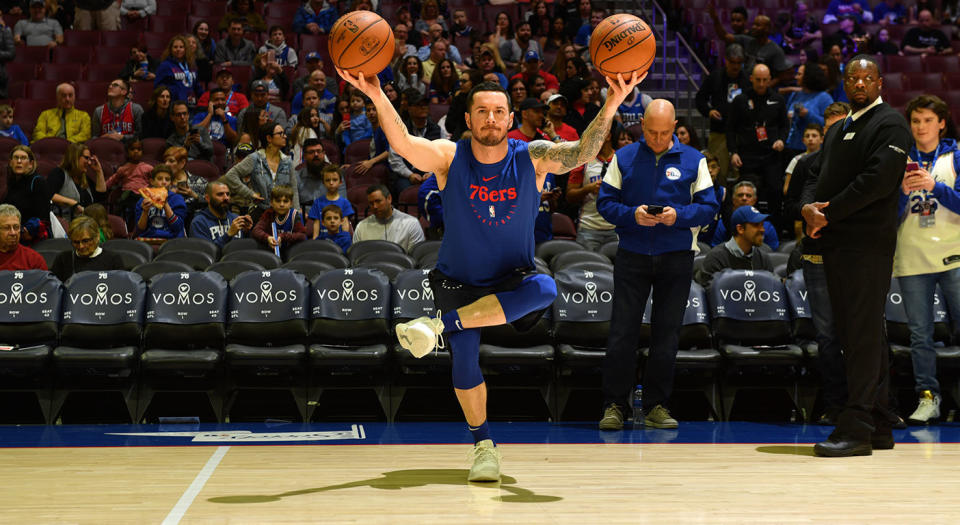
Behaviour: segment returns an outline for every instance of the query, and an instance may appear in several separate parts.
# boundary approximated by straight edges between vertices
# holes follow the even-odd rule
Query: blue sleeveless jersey
[[[516,269],[533,267],[535,243],[534,238],[535,224],[540,204],[540,193],[536,184],[536,173],[528,152],[528,143],[508,138],[508,152],[504,159],[494,164],[482,164],[473,157],[469,138],[458,141],[456,152],[448,173],[446,186],[441,192],[443,207],[444,234],[436,268],[450,278],[472,286],[489,286],[507,277]]]

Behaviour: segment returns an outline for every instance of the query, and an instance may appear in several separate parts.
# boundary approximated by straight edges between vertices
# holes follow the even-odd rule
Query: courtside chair
[[[244,250],[232,251],[228,253],[224,253],[221,257],[220,261],[246,261],[256,263],[268,270],[278,268],[282,262],[281,258],[272,251],[268,251],[265,249],[254,249],[250,250]]]
[[[221,250],[221,258],[230,253],[242,250],[255,250],[260,249],[260,245],[255,239],[249,238],[237,238],[226,243]]]
[[[550,267],[554,272],[558,272],[576,263],[587,262],[595,262],[612,267],[610,259],[601,253],[584,250],[574,250],[556,254],[550,261]]]
[[[332,265],[322,262],[303,258],[298,260],[285,262],[281,267],[292,270],[301,274],[309,281],[311,281],[320,275],[336,268]]]
[[[27,392],[35,395],[44,423],[52,424],[51,401],[52,388],[50,371],[51,353],[58,340],[62,295],[61,282],[49,272],[41,270],[0,272],[0,331],[0,344],[13,348],[0,352],[0,391],[5,393],[16,392]]]
[[[393,281],[398,275],[407,269],[406,267],[396,263],[385,261],[370,261],[363,264],[362,267],[367,269],[379,271],[385,275],[389,281]]]
[[[389,251],[370,251],[361,253],[352,260],[352,265],[356,267],[368,266],[369,263],[382,262],[394,263],[405,269],[411,269],[416,267],[416,260],[411,256],[401,252]]]
[[[346,268],[350,266],[350,262],[348,258],[341,253],[343,252],[335,253],[324,250],[318,250],[314,251],[301,251],[300,253],[288,254],[288,262],[300,261],[301,260],[321,262],[330,265],[335,268]]]
[[[196,270],[200,271],[204,270],[213,264],[214,260],[209,254],[201,251],[185,250],[169,250],[160,252],[153,260],[157,262],[164,261],[181,263],[189,266],[192,270]]]
[[[121,394],[131,421],[136,421],[136,396],[141,335],[146,294],[146,285],[140,275],[125,271],[116,270],[103,272],[79,272],[65,282],[65,287],[60,344],[53,352],[55,387],[51,414],[56,420],[70,394],[77,392],[108,392]]]
[[[310,300],[310,285],[303,275],[287,269],[246,271],[230,281],[229,314],[225,363],[227,372],[224,415],[228,418],[241,392],[275,392],[288,393],[296,405],[300,418],[306,419],[306,371],[305,362]],[[269,406],[270,410],[279,412],[283,407]]]
[[[343,255],[342,249],[335,243],[328,239],[309,239],[293,245],[287,253],[287,261],[293,260],[299,255],[303,253],[323,252]],[[312,236],[312,230],[307,234]]]
[[[792,341],[791,322],[785,289],[779,278],[770,272],[745,270],[725,270],[716,274],[708,294],[714,336],[727,365],[722,384],[724,415],[729,420],[737,392],[741,390],[782,390],[787,393],[797,410],[802,410],[798,397],[798,389],[804,361],[804,351]]]
[[[428,241],[423,241],[411,247],[409,255],[419,262],[424,256],[438,253],[440,249],[442,241],[438,240],[426,240]]]
[[[219,261],[212,264],[204,270],[208,272],[216,272],[225,278],[228,282],[232,282],[235,277],[245,272],[252,271],[261,271],[265,269],[262,266],[251,261],[235,260],[233,261]]]
[[[392,404],[392,415],[394,419],[408,390],[429,390],[431,397],[439,396],[447,398],[445,403],[431,403],[429,407],[446,406],[457,406],[457,401],[451,387],[451,358],[449,347],[438,349],[420,358],[416,358],[394,340],[392,343],[396,358],[396,373],[391,390]],[[392,314],[391,333],[395,333],[395,325],[424,316],[435,317],[436,313],[433,293],[429,280],[429,269],[405,270],[394,280],[392,292]],[[416,406],[415,411],[421,414],[426,413],[432,416],[427,406]]]
[[[537,244],[535,251],[535,255],[549,265],[553,257],[560,253],[571,251],[587,251],[586,248],[572,240],[564,240],[558,239],[556,240],[550,240]]]
[[[159,246],[158,255],[171,251],[195,251],[205,253],[214,261],[218,260],[220,256],[220,247],[206,239],[191,237],[181,237],[168,240]]]
[[[697,282],[692,282],[679,334],[678,349],[675,364],[674,391],[694,391],[703,393],[710,409],[712,419],[723,420],[720,391],[720,371],[722,364],[722,357],[714,345],[710,325],[707,298],[704,290]],[[649,357],[653,300],[653,295],[651,291],[645,308],[642,323],[645,328],[646,343],[641,351],[644,361]]]
[[[820,383],[819,366],[818,362],[819,348],[816,338],[817,333],[812,320],[812,312],[809,304],[808,295],[802,270],[796,270],[784,281],[791,318],[791,333],[794,341],[803,349],[805,356],[805,371],[804,376],[800,383],[800,400],[808,418],[812,418]]]
[[[155,275],[173,272],[178,273],[195,271],[195,269],[184,263],[176,261],[166,260],[156,260],[139,265],[131,271],[138,274],[148,283]]]
[[[221,364],[226,331],[226,315],[229,290],[227,282],[218,273],[189,271],[180,273],[166,273],[155,277],[150,281],[146,305],[146,320],[141,358],[141,382],[137,420],[143,422],[154,395],[158,393],[185,392],[205,394],[217,422],[223,421],[222,371]]]
[[[405,253],[403,248],[399,244],[385,240],[367,240],[353,243],[347,251],[347,256],[352,262],[356,261],[362,256],[371,252],[376,252],[393,251],[401,254]]]
[[[561,419],[566,405],[573,392],[587,390],[597,391],[601,383],[601,369],[606,350],[612,312],[613,271],[598,272],[568,269],[557,272],[554,277],[557,284],[558,294],[552,308],[554,338],[558,348],[558,368],[556,412]]]
[[[607,257],[612,262],[614,263],[619,244],[619,241],[610,241],[600,246],[599,252]]]
[[[310,372],[308,412],[312,413],[326,390],[365,390],[373,392],[386,419],[391,420],[394,411],[389,389],[391,346],[395,340],[390,325],[390,309],[391,287],[389,278],[378,270],[366,268],[348,268],[333,270],[320,275],[312,281],[310,324],[310,342],[308,358]]]

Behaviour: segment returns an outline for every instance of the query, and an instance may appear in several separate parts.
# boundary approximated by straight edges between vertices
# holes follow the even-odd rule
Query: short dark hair
[[[327,173],[335,173],[339,176],[341,181],[343,180],[343,174],[340,168],[337,164],[332,163],[328,163],[321,168],[321,175],[325,175]]]
[[[218,87],[214,87],[214,88],[208,90],[208,96],[212,98],[213,95],[219,93],[226,94],[226,91],[222,88]]]
[[[946,122],[946,126],[940,133],[940,137],[952,138],[955,134],[950,108],[947,103],[937,96],[933,95],[925,94],[916,97],[909,101],[906,108],[905,113],[907,120],[909,121],[913,112],[925,109],[931,111],[937,116],[939,120]]]
[[[745,7],[743,6],[736,6],[738,7],[734,7],[731,11],[731,14],[740,14],[745,18],[749,18],[748,13]]]
[[[322,140],[318,138],[310,138],[303,141],[302,145],[302,149],[305,150],[308,148],[313,147],[318,145],[323,146]]]
[[[172,179],[173,175],[173,171],[168,165],[164,164],[157,164],[152,170],[149,175],[149,180],[153,180],[161,173],[167,173]]]
[[[815,93],[827,90],[829,87],[829,83],[826,72],[819,64],[813,63],[807,63],[809,64],[804,66],[804,73],[802,81],[802,87],[804,87]]]
[[[368,187],[366,191],[366,195],[370,195],[375,192],[379,191],[385,198],[390,198],[391,195],[389,189],[385,185],[381,184],[373,184]]]
[[[176,107],[181,105],[187,107],[187,108],[189,112],[189,106],[187,102],[183,100],[179,100],[172,102],[170,106],[170,110],[171,114],[174,112]]]
[[[824,111],[824,119],[836,116],[840,116],[844,117],[850,113],[850,107],[848,103],[844,102],[834,102],[826,107]]]
[[[289,185],[276,185],[271,189],[270,196],[270,200],[279,200],[285,198],[292,200],[294,195],[293,188]]]
[[[343,213],[341,208],[335,204],[329,204],[322,209],[321,214],[321,221],[328,212],[337,214],[338,216],[343,217]]]
[[[472,110],[473,101],[474,97],[477,92],[500,92],[506,97],[508,109],[512,107],[511,99],[509,94],[499,83],[489,82],[481,82],[473,87],[467,95],[466,104],[468,113]]]
[[[284,27],[280,25],[274,25],[270,26],[268,31],[268,35],[270,35],[276,31],[277,30],[285,31]]]
[[[819,124],[815,122],[809,122],[804,129],[804,132],[811,130],[817,131],[819,135],[823,136],[823,127]]]
[[[279,125],[276,121],[270,120],[258,128],[258,137],[259,143],[263,148],[268,143],[269,137],[273,135],[274,128]]]

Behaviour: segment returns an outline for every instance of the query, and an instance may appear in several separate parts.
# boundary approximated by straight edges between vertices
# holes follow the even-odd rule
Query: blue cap
[[[540,57],[538,53],[534,50],[530,50],[525,53],[524,60],[527,61],[539,61]]]
[[[307,54],[305,58],[305,61],[318,60],[322,60],[322,57],[319,53],[314,51]]]
[[[741,206],[733,212],[730,223],[734,226],[747,223],[761,223],[768,219],[769,215],[760,213],[754,206]]]

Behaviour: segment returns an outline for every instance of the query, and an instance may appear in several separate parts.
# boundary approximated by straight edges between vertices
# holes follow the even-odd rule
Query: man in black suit
[[[874,57],[859,54],[847,64],[844,76],[844,87],[851,106],[851,114],[828,130],[820,157],[810,171],[818,177],[814,203],[805,205],[802,210],[809,236],[821,239],[823,262],[837,334],[845,355],[848,390],[847,403],[837,418],[836,427],[828,439],[814,446],[815,455],[832,457],[870,455],[873,449],[891,449],[894,445],[888,415],[888,347],[884,324],[884,308],[891,277],[898,222],[897,204],[912,136],[905,117],[881,100],[882,77]]]

